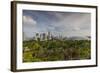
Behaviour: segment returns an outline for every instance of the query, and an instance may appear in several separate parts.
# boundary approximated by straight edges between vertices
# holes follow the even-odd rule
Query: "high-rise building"
[[[44,32],[42,35],[43,36],[42,40],[47,40],[46,35]]]
[[[52,33],[48,32],[47,37],[48,40],[51,40],[51,34]]]
[[[41,37],[39,37],[39,33],[36,33],[35,40],[37,40]]]

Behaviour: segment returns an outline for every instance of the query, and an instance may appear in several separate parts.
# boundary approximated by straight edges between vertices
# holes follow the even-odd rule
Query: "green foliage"
[[[24,41],[23,44],[23,62],[33,62],[46,61],[50,61],[65,60],[77,60],[86,59],[90,59],[91,57],[91,51],[90,47],[91,49],[91,43],[90,45],[91,41],[89,40],[49,40],[43,41],[37,40],[39,41],[31,40],[29,41]]]

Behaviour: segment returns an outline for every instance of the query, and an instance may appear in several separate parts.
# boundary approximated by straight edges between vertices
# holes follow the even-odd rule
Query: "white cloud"
[[[32,35],[34,34],[32,33],[38,30],[36,28],[37,24],[37,20],[36,22],[32,17],[27,15],[26,17],[24,14],[23,19],[23,30],[24,34],[23,35],[23,39],[24,39],[28,38],[27,39],[34,37]],[[34,30],[35,31],[33,31],[33,30]]]
[[[34,26],[38,23],[30,16],[23,16],[23,24],[29,26]]]

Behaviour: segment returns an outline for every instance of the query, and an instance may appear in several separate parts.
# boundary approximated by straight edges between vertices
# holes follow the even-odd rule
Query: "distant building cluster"
[[[52,39],[52,35],[49,31],[48,33],[36,33],[35,37],[33,38],[36,40],[44,41],[45,40],[51,40]]]
[[[46,32],[48,33],[36,33],[35,37],[32,39],[37,40],[43,41],[48,40],[60,39],[64,39],[61,35],[57,36],[52,35],[51,32]]]
[[[91,40],[91,36],[83,36],[85,37],[79,36],[73,36],[69,37],[65,36],[65,37],[59,34],[52,34],[51,32],[47,32],[45,33],[35,33],[34,37],[32,38],[28,38],[24,36],[23,37],[24,40],[33,40],[40,41],[53,40]],[[25,35],[24,32],[23,35]]]

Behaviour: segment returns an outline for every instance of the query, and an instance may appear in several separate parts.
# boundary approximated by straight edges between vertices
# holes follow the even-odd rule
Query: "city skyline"
[[[27,10],[23,10],[23,29],[24,35],[23,35],[24,37],[22,38],[28,37],[26,38],[31,38],[35,36],[36,33],[44,33],[51,32],[53,36],[54,35],[57,36],[62,35],[64,37],[76,36],[80,36],[84,37],[87,36],[91,36],[91,18],[90,13],[86,13],[72,12],[61,12],[41,11]]]

